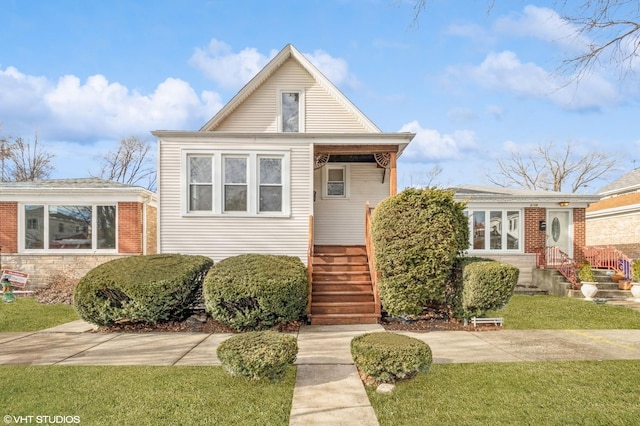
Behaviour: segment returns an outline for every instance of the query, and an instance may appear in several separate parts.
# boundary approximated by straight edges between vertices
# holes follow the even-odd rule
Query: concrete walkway
[[[179,333],[109,333],[89,332],[93,328],[80,320],[40,332],[12,333],[0,333],[0,364],[11,365],[221,365],[216,353],[217,346],[231,334]],[[296,363],[298,368],[290,418],[290,425],[341,425],[354,424],[354,418],[361,425],[378,425],[377,420],[352,360],[350,352],[350,342],[353,337],[368,332],[385,332],[381,325],[360,325],[356,326],[304,326],[297,335],[299,351]],[[621,360],[640,359],[640,330],[502,330],[473,332],[461,331],[417,332],[399,332],[427,342],[433,351],[434,363],[460,363],[581,360]]]

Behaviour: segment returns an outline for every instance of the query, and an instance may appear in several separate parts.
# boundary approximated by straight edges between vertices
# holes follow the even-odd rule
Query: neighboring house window
[[[467,211],[470,219],[470,246],[472,250],[520,250],[521,232],[520,226],[521,220],[521,210],[495,210],[489,209],[485,210],[471,209]]]
[[[116,248],[116,205],[103,206],[97,205],[24,205],[24,249],[29,250],[61,250],[65,249],[78,250],[111,250]],[[97,229],[97,234],[91,231]]]
[[[185,150],[185,161],[187,172],[186,214],[195,214],[256,215],[260,214],[281,216],[289,214],[290,208],[289,182],[290,178],[290,153],[285,151],[269,152],[254,152],[242,153],[230,151],[214,151],[208,154],[197,152],[191,153]]]
[[[248,194],[247,169],[247,157],[242,157],[224,156],[224,205],[223,210],[226,212],[246,212],[248,208],[247,200]]]
[[[341,165],[337,166],[333,165],[326,165],[323,169],[323,197],[328,198],[348,198],[349,194],[349,169],[348,165]]]
[[[189,211],[211,211],[213,207],[212,200],[213,183],[212,160],[212,156],[190,156],[188,164],[189,188]]]

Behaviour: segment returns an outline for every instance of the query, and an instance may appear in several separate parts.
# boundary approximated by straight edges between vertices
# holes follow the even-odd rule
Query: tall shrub
[[[415,189],[411,188],[384,200],[375,208],[372,219],[372,235],[375,246],[375,257],[377,269],[381,274],[379,289],[382,305],[389,315],[418,315],[426,302],[446,303],[446,282],[449,278],[457,255],[468,248],[468,222],[464,212],[465,204],[454,200],[452,191],[433,188],[425,189]]]

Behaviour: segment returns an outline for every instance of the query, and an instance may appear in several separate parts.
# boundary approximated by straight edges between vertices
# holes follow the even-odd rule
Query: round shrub
[[[258,380],[262,378],[267,378],[273,381],[283,378],[288,366],[295,362],[298,350],[297,341],[294,336],[273,331],[254,331],[234,336],[224,341],[218,346],[217,355],[226,371],[233,376],[241,376]]]
[[[459,253],[468,248],[468,221],[463,212],[465,204],[454,201],[453,192],[433,188],[421,190],[411,188],[384,200],[375,208],[372,219],[372,235],[375,246],[375,260],[378,271],[381,275],[379,282],[379,291],[382,304],[386,312],[392,316],[420,314],[426,302],[446,304],[446,283],[449,279],[454,262]]]
[[[463,270],[462,308],[464,312],[463,316],[467,318],[483,316],[488,310],[500,309],[506,305],[512,296],[518,280],[519,274],[519,269],[515,266],[494,261],[488,261],[484,262],[475,262],[467,264]]]
[[[205,279],[203,291],[206,309],[213,318],[237,330],[262,330],[270,328],[279,323],[299,320],[305,316],[308,292],[308,282],[306,269],[299,258],[291,256],[248,254],[224,259],[210,269]]]
[[[176,254],[162,254],[160,255],[134,256],[113,260],[98,266],[87,273],[78,283],[73,295],[74,306],[80,317],[86,321],[101,326],[109,326],[115,323],[132,322],[154,323],[165,320],[182,320],[190,313],[191,307],[200,291],[207,272],[214,262],[208,257]]]
[[[415,338],[389,332],[376,332],[357,336],[351,340],[351,352],[355,365],[364,376],[375,383],[389,383],[401,379],[411,378],[419,372],[428,372],[432,363],[432,352],[428,344]]]

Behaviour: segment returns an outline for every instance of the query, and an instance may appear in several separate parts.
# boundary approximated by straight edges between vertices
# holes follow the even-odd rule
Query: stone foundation
[[[33,290],[44,287],[48,284],[50,279],[57,274],[63,274],[73,278],[82,278],[88,271],[101,264],[111,260],[129,256],[113,254],[106,255],[60,254],[2,254],[0,267],[3,269],[15,270],[29,274],[27,286],[27,290]]]

